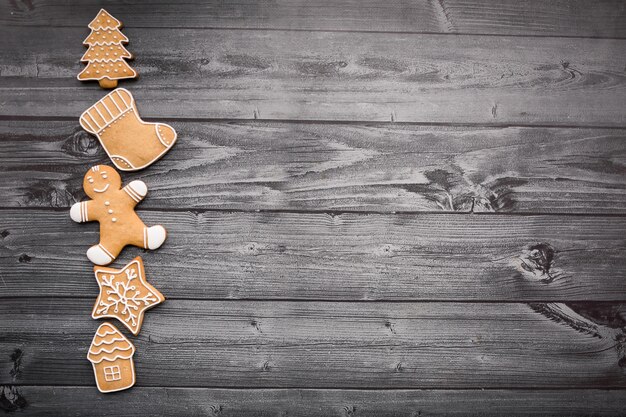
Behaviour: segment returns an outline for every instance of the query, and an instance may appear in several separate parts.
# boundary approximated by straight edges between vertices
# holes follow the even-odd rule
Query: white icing
[[[94,191],[98,193],[102,193],[106,191],[109,188],[110,184],[108,184],[102,189],[93,188]]]
[[[112,262],[114,258],[102,245],[93,245],[87,252],[87,256],[90,261],[95,264],[100,265],[106,265]]]
[[[146,282],[140,262],[140,258],[136,258],[122,269],[113,273],[108,270],[96,270],[97,281],[100,289],[100,294],[92,312],[92,318],[96,319],[104,317],[118,318],[134,335],[138,334],[144,311],[153,306],[158,304],[164,300],[158,292],[154,292],[150,285]]]
[[[162,245],[165,240],[167,235],[166,231],[163,226],[159,225],[155,225],[147,229],[147,247],[153,250],[158,248]]]
[[[83,221],[81,213],[81,203],[76,203],[74,204],[73,204],[70,210],[70,216],[72,220],[79,223]]]

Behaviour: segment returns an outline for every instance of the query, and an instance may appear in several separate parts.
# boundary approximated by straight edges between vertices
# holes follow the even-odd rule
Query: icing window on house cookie
[[[113,366],[106,367],[103,369],[105,378],[106,382],[121,380],[121,372],[119,366],[115,365]]]

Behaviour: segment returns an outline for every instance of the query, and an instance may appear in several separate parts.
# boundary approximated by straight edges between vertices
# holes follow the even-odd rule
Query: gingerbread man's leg
[[[143,239],[145,226],[139,217],[132,210],[126,213],[119,213],[120,218],[115,221],[100,223],[100,243],[91,247],[87,253],[88,258],[94,263],[98,265],[107,265],[117,258],[119,254],[126,245],[133,245],[143,247]]]
[[[146,227],[136,214],[132,212],[127,219],[124,225],[120,225],[120,229],[115,228],[113,229],[101,226],[100,237],[100,243],[91,247],[87,252],[87,256],[94,264],[101,265],[106,265],[112,262],[119,254],[126,245],[132,245],[147,249],[157,249],[162,245],[166,238],[167,234],[165,229],[160,225],[150,227]]]
[[[156,226],[149,227],[143,226],[140,232],[133,233],[133,237],[129,242],[129,244],[140,247],[145,249],[149,249],[153,250],[158,248],[162,245],[165,240],[167,235],[166,231],[164,227],[160,225],[154,225]]]
[[[103,242],[102,239],[99,244],[92,246],[87,252],[87,256],[91,262],[97,265],[107,265],[113,261],[119,254],[123,248],[126,244],[126,242],[114,241],[107,241]]]
[[[148,227],[137,217],[137,222],[131,222],[133,225],[129,231],[128,227],[125,231],[127,239],[126,244],[153,250],[159,248],[165,240],[167,236],[166,230],[163,226],[159,225]]]

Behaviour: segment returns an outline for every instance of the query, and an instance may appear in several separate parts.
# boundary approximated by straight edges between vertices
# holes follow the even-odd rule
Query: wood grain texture
[[[377,416],[476,415],[624,415],[626,395],[626,230],[625,203],[626,3],[619,1],[460,0],[214,1],[164,2],[12,0],[0,4],[0,349],[0,410],[23,415],[297,415]],[[98,323],[89,316],[98,289],[84,251],[98,239],[97,226],[72,224],[67,207],[83,197],[79,182],[88,165],[108,161],[96,141],[78,128],[77,116],[104,94],[97,86],[76,82],[86,25],[102,5],[123,20],[142,80],[122,84],[134,92],[142,116],[171,122],[179,130],[180,144],[153,168],[124,178],[145,180],[152,190],[140,214],[148,224],[164,223],[171,235],[159,251],[126,250],[115,267],[141,253],[149,279],[169,300],[149,313],[136,343],[137,388],[110,396],[97,393],[86,351]]]
[[[181,140],[168,155],[148,170],[125,176],[125,181],[142,178],[150,188],[150,195],[142,204],[143,208],[267,210],[322,210],[400,212],[440,211],[445,212],[503,212],[624,214],[626,209],[626,130],[611,129],[442,127],[388,124],[330,124],[243,122],[179,122],[174,124]],[[84,197],[81,180],[90,166],[111,163],[97,140],[73,122],[33,121],[0,122],[0,190],[2,207],[44,207],[67,208]]]
[[[492,301],[591,300],[624,301],[626,296],[626,217],[475,215],[387,215],[357,214],[184,212],[139,211],[147,225],[162,224],[168,229],[168,239],[160,250],[143,254],[148,277],[168,298],[350,300],[486,300]],[[79,225],[70,220],[68,211],[20,210],[0,210],[0,265],[2,269],[0,297],[9,299],[16,296],[65,295],[94,298],[97,291],[91,265],[83,253],[98,240],[97,224]],[[129,247],[116,264],[120,266],[143,251]]]
[[[129,28],[124,31],[132,42],[129,48],[138,54],[133,66],[141,75],[141,81],[124,83],[134,93],[143,117],[212,119],[219,118],[256,119],[337,120],[455,123],[602,126],[625,126],[626,114],[623,110],[626,94],[623,57],[626,53],[626,40],[533,38],[520,37],[421,35],[394,33],[304,32]],[[74,79],[83,66],[78,62],[85,49],[81,44],[87,30],[80,28],[25,28],[3,27],[0,31],[4,46],[0,52],[0,116],[29,116],[76,117],[103,95],[98,85],[86,85]]]
[[[131,28],[152,27],[187,28],[275,29],[350,31],[416,32],[548,36],[626,37],[626,8],[620,0],[606,0],[590,3],[583,0],[559,0],[547,2],[538,0],[507,0],[494,3],[488,0],[414,0],[334,0],[302,0],[282,2],[248,0],[231,2],[193,0],[174,5],[169,1],[149,1],[129,3],[118,0],[96,3],[75,0],[59,3],[51,0],[29,1],[12,0],[0,4],[0,25],[23,26],[87,26],[101,5]]]
[[[93,417],[117,415],[132,415],[138,417],[152,417],[158,415],[184,415],[189,417],[213,415],[232,417],[251,415],[262,417],[279,416],[311,417],[316,416],[410,417],[439,415],[484,417],[565,415],[572,416],[622,416],[626,399],[626,390],[342,390],[308,389],[229,389],[136,387],[131,390],[118,393],[114,396],[101,394],[93,387],[23,386],[4,388],[8,395],[24,402],[22,407],[14,406],[20,416],[65,415],[88,415]],[[102,403],[102,408],[93,406]],[[13,403],[7,402],[6,409]]]
[[[521,304],[425,303],[264,302],[183,300],[169,300],[146,316],[140,335],[133,339],[136,349],[137,386],[311,388],[497,388],[586,387],[607,388],[626,387],[623,318],[612,326],[595,323],[562,304],[525,305]],[[0,384],[76,385],[93,386],[93,370],[86,356],[89,343],[99,323],[89,317],[93,299],[40,298],[3,300],[0,309]]]

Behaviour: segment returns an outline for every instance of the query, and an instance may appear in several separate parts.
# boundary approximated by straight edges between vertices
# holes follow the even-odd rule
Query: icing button
[[[117,220],[117,218],[112,218],[112,222],[116,222]]]
[[[109,201],[105,201],[104,205],[105,203],[105,206],[109,206],[110,204],[110,202]]]
[[[108,211],[109,214],[112,214],[113,212],[112,208],[111,210],[110,208]]]

